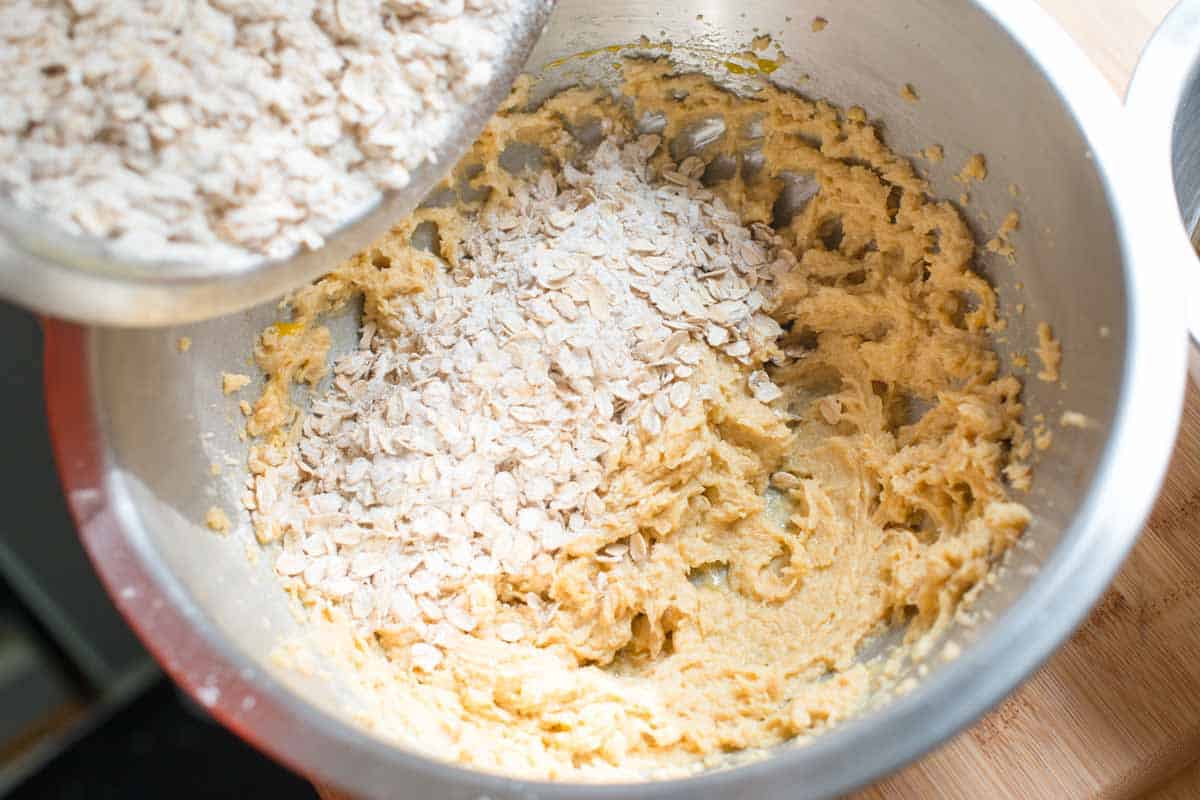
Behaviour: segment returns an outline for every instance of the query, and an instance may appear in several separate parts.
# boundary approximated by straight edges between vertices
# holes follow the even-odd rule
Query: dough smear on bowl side
[[[336,633],[353,682],[372,699],[362,724],[408,747],[479,769],[552,780],[628,780],[684,774],[828,728],[859,711],[886,678],[858,658],[865,641],[902,624],[910,644],[941,630],[1031,519],[1008,490],[1029,488],[1019,380],[1004,373],[988,338],[998,324],[995,292],[972,268],[976,247],[961,215],[882,142],[863,110],[811,101],[770,85],[743,97],[658,60],[624,63],[623,103],[601,89],[571,88],[534,107],[522,82],[456,172],[457,201],[419,210],[382,241],[292,298],[292,319],[263,331],[255,355],[268,380],[247,427],[257,437],[246,504],[285,588],[311,610],[315,627]],[[320,318],[361,296],[364,312],[358,347],[334,361],[332,385],[303,412],[291,402],[292,387],[325,378],[331,337]]]

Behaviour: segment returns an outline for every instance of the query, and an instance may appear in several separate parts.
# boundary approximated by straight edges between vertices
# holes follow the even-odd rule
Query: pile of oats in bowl
[[[262,528],[325,530],[339,549],[308,553],[299,539],[290,539],[275,564],[280,575],[347,605],[366,634],[383,624],[411,625],[427,645],[414,649],[415,665],[430,670],[440,658],[448,626],[467,633],[478,625],[463,587],[474,576],[530,577],[553,572],[553,555],[569,544],[596,539],[605,514],[603,457],[629,435],[654,437],[691,403],[695,370],[712,348],[746,366],[770,356],[782,328],[761,310],[760,273],[788,267],[788,253],[779,253],[767,228],[755,235],[695,182],[705,166],[694,156],[653,182],[647,162],[661,138],[649,134],[627,143],[607,138],[579,168],[564,165],[560,183],[548,170],[514,187],[512,208],[490,210],[470,223],[461,240],[462,257],[456,269],[437,275],[431,287],[394,309],[387,332],[368,322],[357,352],[336,362],[332,390],[310,408],[294,458],[260,476],[255,485],[255,520]],[[488,622],[506,642],[533,635],[537,624],[516,612]],[[648,540],[637,532],[627,542],[607,544],[597,558],[645,560]],[[747,381],[754,397],[768,403],[782,394],[763,370],[754,370]],[[695,386],[699,399],[711,399],[712,386]]]
[[[512,0],[149,0],[129,3],[100,0],[14,0],[0,6],[0,65],[6,77],[0,89],[0,193],[19,207],[35,211],[64,230],[108,241],[119,254],[137,259],[236,264],[322,246],[325,236],[375,204],[385,190],[403,187],[449,133],[453,111],[474,98],[491,77],[500,58]]]

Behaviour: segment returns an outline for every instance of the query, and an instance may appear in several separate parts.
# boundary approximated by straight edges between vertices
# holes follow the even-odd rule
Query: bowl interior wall
[[[988,255],[978,265],[998,289],[1009,327],[997,343],[1002,352],[1033,355],[1038,321],[1050,322],[1064,346],[1061,387],[1027,377],[1025,395],[1029,417],[1043,412],[1055,433],[1054,447],[1037,457],[1034,488],[1025,499],[1036,519],[1001,578],[979,598],[984,623],[948,634],[967,648],[1028,586],[1034,568],[1053,550],[1084,501],[1115,409],[1125,350],[1125,286],[1115,224],[1083,135],[1037,67],[983,12],[950,0],[896,4],[883,0],[856,3],[743,1],[739,3],[562,0],[530,63],[535,69],[563,57],[645,37],[676,42],[684,62],[717,72],[720,54],[743,51],[755,35],[768,33],[789,57],[772,78],[809,96],[863,106],[896,151],[910,155],[935,142],[945,147],[944,163],[917,162],[940,196],[956,200],[964,189],[951,178],[973,152],[987,155],[989,178],[970,187],[971,202],[963,209],[981,242],[991,237],[1009,209],[1021,211],[1021,228],[1013,236],[1017,263]],[[252,537],[240,505],[245,476],[237,399],[252,399],[258,381],[232,399],[220,393],[222,371],[255,373],[249,354],[256,333],[281,315],[270,305],[204,324],[149,331],[95,330],[88,341],[96,405],[116,465],[123,515],[139,547],[162,566],[163,577],[229,648],[242,652],[306,700],[333,709],[349,697],[339,684],[279,667],[271,657],[277,643],[298,628],[266,559],[249,559]],[[612,71],[605,54],[546,71],[546,90]],[[221,538],[201,523],[212,505],[225,508],[239,529]],[[353,315],[335,321],[337,348],[345,352],[353,344]],[[1085,430],[1057,426],[1063,410],[1082,412],[1096,424]],[[905,82],[917,89],[919,103],[900,96]],[[830,24],[817,34],[809,23],[818,14]],[[182,335],[194,342],[186,354],[175,346]],[[222,464],[220,476],[210,474],[212,463]]]

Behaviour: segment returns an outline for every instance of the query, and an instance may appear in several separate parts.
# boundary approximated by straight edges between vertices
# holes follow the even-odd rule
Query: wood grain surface
[[[1083,798],[1162,800],[1200,800],[1200,394],[1189,387],[1182,428],[1165,486],[1143,536],[1114,583],[1081,628],[1033,678],[978,723],[930,755],[853,796],[852,800],[1073,800]],[[1121,95],[1143,46],[1172,5],[1173,0],[1040,0],[1040,4],[1071,33]]]

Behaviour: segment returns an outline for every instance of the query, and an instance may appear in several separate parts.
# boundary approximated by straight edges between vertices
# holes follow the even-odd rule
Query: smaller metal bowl
[[[474,102],[455,111],[451,136],[434,148],[435,158],[414,171],[407,188],[386,193],[372,209],[328,235],[324,247],[273,260],[264,258],[241,265],[130,260],[119,256],[98,239],[71,235],[48,224],[44,217],[0,200],[0,297],[46,314],[93,325],[148,327],[199,321],[239,311],[271,301],[314,280],[337,263],[364,249],[415,207],[443,177],[444,171],[465,153],[506,95],[548,20],[553,0],[523,0],[506,33],[505,58]]]
[[[1188,239],[1200,235],[1200,0],[1182,0],[1161,24],[1143,51],[1127,92],[1126,109],[1138,146],[1146,152],[1148,172],[1144,177],[1146,188],[1156,197],[1174,198],[1179,214],[1179,225],[1172,230],[1173,239],[1162,244],[1179,255],[1171,260],[1182,266],[1178,276],[1187,300],[1187,319],[1190,342],[1190,370],[1193,380],[1200,383],[1200,268],[1193,253],[1188,253]]]

